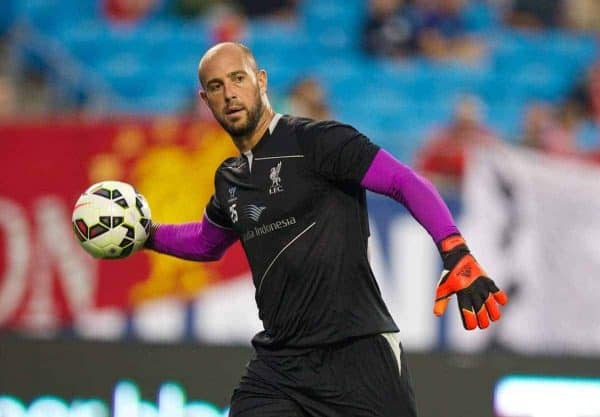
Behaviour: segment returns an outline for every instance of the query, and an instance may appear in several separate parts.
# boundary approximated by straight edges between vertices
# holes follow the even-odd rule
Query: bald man
[[[415,401],[397,327],[382,298],[367,257],[369,230],[365,189],[388,195],[404,205],[437,243],[445,268],[435,293],[434,314],[443,315],[450,296],[456,294],[465,329],[485,328],[501,317],[498,303],[505,304],[506,298],[472,256],[443,201],[433,186],[350,126],[333,121],[317,122],[274,112],[267,97],[267,73],[259,68],[251,51],[237,43],[221,43],[208,50],[199,63],[200,95],[240,151],[239,156],[225,160],[215,172],[215,191],[206,208],[202,221],[180,225],[154,224],[147,246],[156,251],[189,260],[208,261],[219,259],[228,247],[240,239],[252,270],[257,305],[264,329],[251,340],[256,352],[231,399],[230,417],[415,417]]]

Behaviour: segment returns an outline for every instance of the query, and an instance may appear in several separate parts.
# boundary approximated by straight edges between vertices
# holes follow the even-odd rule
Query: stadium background
[[[247,266],[239,246],[232,248],[221,262],[200,265],[142,252],[121,262],[96,262],[85,255],[71,234],[70,211],[80,192],[93,182],[109,178],[130,181],[148,198],[155,219],[165,222],[196,221],[212,191],[212,175],[220,160],[236,151],[197,99],[197,59],[215,40],[234,37],[249,45],[269,75],[269,88],[277,110],[290,111],[293,86],[306,77],[321,86],[330,116],[356,126],[402,161],[421,169],[436,182],[477,254],[496,281],[509,290],[512,300],[501,323],[484,333],[466,334],[454,314],[441,320],[431,315],[431,297],[441,266],[430,238],[395,202],[370,195],[372,264],[389,306],[400,325],[413,372],[421,416],[477,417],[484,416],[600,416],[600,315],[596,306],[600,271],[598,241],[600,199],[599,140],[592,82],[589,109],[582,110],[568,135],[546,138],[534,147],[525,140],[529,110],[541,103],[562,115],[593,72],[598,57],[597,34],[600,18],[588,10],[588,24],[560,20],[532,22],[506,17],[522,2],[471,0],[461,10],[461,28],[484,51],[475,58],[430,56],[417,52],[401,58],[363,49],[363,32],[372,6],[365,0],[302,0],[276,16],[257,16],[208,0],[211,9],[193,17],[176,12],[175,1],[129,1],[137,12],[125,13],[113,0],[5,0],[0,3],[2,50],[0,97],[0,416],[225,416],[228,398],[250,354],[248,339],[259,328]],[[474,148],[459,179],[434,172],[420,159],[432,133],[451,122],[463,97],[475,104],[481,124],[501,141],[497,148]],[[556,4],[583,6],[586,0],[537,2],[547,7]],[[559,115],[546,130],[565,132]]]

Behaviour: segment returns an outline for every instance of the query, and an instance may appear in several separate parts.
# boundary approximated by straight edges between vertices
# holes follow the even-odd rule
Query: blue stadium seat
[[[596,124],[590,121],[582,123],[578,131],[577,138],[577,142],[581,149],[586,150],[596,150],[600,148],[600,127]]]
[[[5,0],[0,3],[0,36],[4,35],[14,23],[16,18],[17,14],[16,0]]]
[[[301,3],[300,10],[303,24],[315,44],[325,48],[330,48],[334,50],[342,50],[359,49],[360,33],[364,19],[366,2],[357,0],[348,0],[344,1],[338,0],[323,1],[313,0],[308,0]]]
[[[486,123],[504,140],[511,142],[516,142],[523,122],[523,118],[526,102],[524,101],[513,101],[509,100],[502,102],[503,101],[488,104],[486,110]]]
[[[93,0],[29,0],[25,1],[15,1],[17,15],[27,18],[34,26],[48,34],[50,34],[61,27],[71,25],[75,22],[92,18],[98,15],[100,2]]]
[[[471,1],[466,4],[466,9],[463,13],[467,28],[468,31],[473,32],[479,32],[483,33],[488,31],[492,28],[495,28],[499,23],[500,17],[496,15],[492,7],[484,1]]]

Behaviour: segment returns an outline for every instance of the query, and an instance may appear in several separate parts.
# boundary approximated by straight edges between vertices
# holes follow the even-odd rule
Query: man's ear
[[[261,94],[262,93],[266,93],[267,89],[268,81],[266,70],[262,69],[257,72],[257,78]]]
[[[198,94],[205,103],[207,103],[207,96],[205,91],[201,88],[198,90]]]

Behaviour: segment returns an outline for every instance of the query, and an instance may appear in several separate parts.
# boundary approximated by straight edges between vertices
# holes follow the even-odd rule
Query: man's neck
[[[238,148],[241,153],[247,152],[253,148],[262,138],[269,127],[271,121],[275,115],[273,111],[270,107],[266,107],[255,129],[250,135],[242,137],[232,138],[236,147]]]

